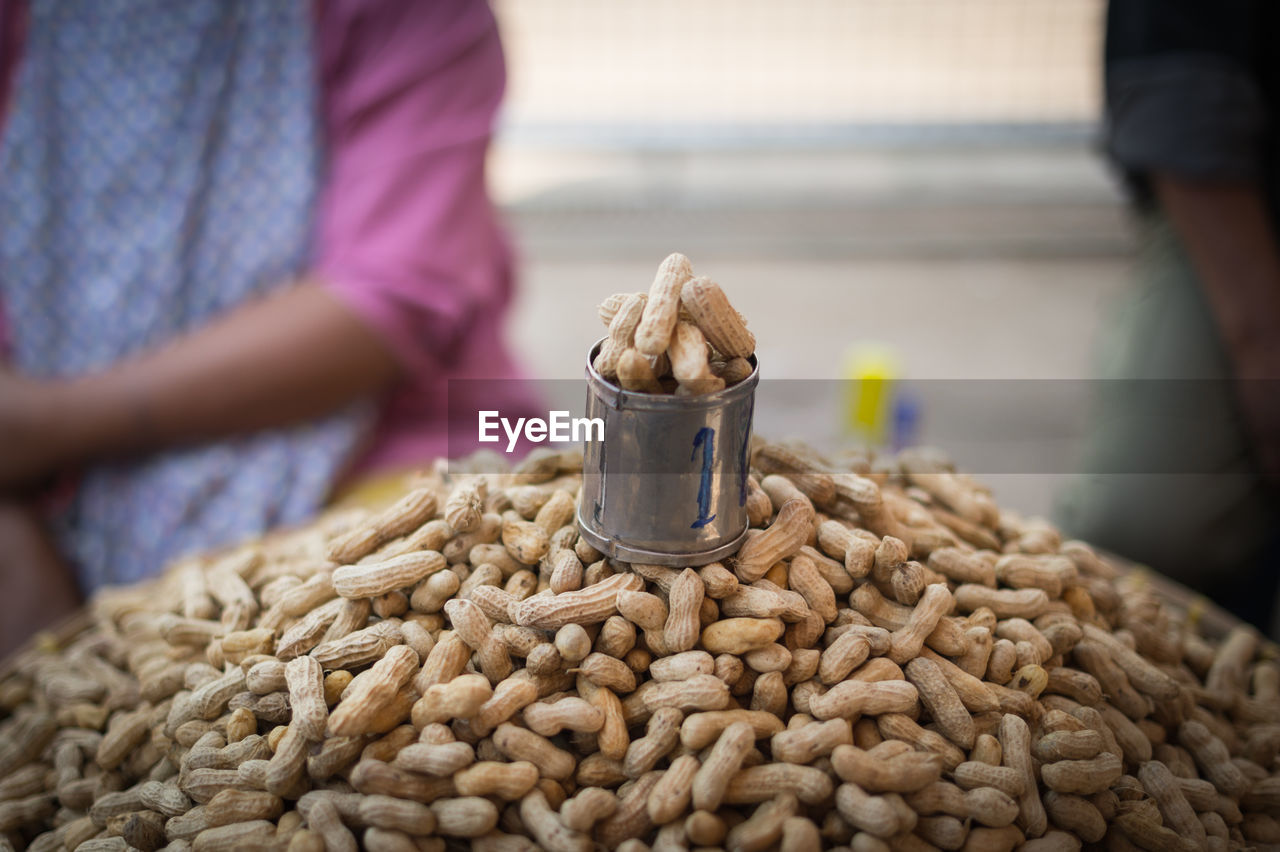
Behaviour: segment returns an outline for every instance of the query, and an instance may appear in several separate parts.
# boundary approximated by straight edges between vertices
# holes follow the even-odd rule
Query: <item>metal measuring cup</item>
[[[587,417],[604,420],[604,441],[587,441],[584,451],[583,482],[577,520],[583,539],[608,556],[622,561],[673,566],[702,565],[722,558],[738,550],[749,526],[746,509],[754,396],[759,377],[758,363],[752,355],[753,372],[745,379],[716,393],[685,397],[627,391],[602,377],[592,365],[604,339],[594,344],[587,358]]]

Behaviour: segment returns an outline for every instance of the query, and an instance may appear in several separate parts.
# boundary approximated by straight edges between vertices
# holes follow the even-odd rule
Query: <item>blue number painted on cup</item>
[[[751,397],[743,407],[738,421],[735,425],[736,433],[732,438],[741,444],[741,456],[739,460],[740,465],[738,474],[739,496],[739,506],[745,506],[749,491],[748,482],[750,467],[751,444],[750,437],[755,397]]]
[[[710,427],[702,427],[697,433],[693,441],[693,452],[690,460],[696,459],[701,445],[702,459],[701,476],[698,494],[698,514],[697,519],[690,527],[694,529],[700,528],[714,520],[716,516],[709,514],[710,510],[715,431]]]

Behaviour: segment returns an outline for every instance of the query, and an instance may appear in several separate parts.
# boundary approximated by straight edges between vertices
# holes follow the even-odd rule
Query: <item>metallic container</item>
[[[704,565],[735,552],[745,537],[748,524],[746,508],[752,418],[759,371],[753,355],[751,376],[717,393],[686,397],[629,392],[604,379],[591,365],[603,341],[596,342],[587,359],[587,417],[604,421],[604,441],[587,441],[584,452],[583,483],[577,521],[584,539],[606,555],[623,561],[673,566]]]

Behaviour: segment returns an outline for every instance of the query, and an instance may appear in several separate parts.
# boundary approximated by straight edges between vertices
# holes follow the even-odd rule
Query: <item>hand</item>
[[[54,393],[48,384],[20,376],[0,366],[0,492],[11,492],[30,487],[56,471],[65,461],[58,437],[58,430],[52,416]]]
[[[0,497],[0,586],[5,592],[0,598],[0,660],[7,658],[37,630],[51,627],[74,612],[80,601],[72,573],[34,511],[29,507]],[[12,376],[0,371],[0,401],[7,405]],[[8,447],[0,449],[7,457]]]

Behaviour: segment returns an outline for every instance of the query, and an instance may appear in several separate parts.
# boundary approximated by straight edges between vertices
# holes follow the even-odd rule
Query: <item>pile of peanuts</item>
[[[657,394],[696,395],[718,391],[738,383],[752,374],[754,367],[750,360],[755,348],[755,338],[716,282],[704,276],[693,277],[691,264],[685,256],[674,252],[662,262],[648,293],[618,293],[605,300],[597,310],[609,331],[592,363],[597,373],[628,391]]]
[[[1084,543],[1064,540],[1047,523],[1000,510],[986,491],[927,452],[825,459],[804,446],[758,442],[753,446],[749,537],[733,559],[685,570],[607,560],[581,539],[573,521],[581,455],[543,450],[511,469],[451,477],[424,473],[399,501],[380,511],[344,510],[216,556],[178,563],[153,583],[99,594],[84,627],[59,643],[49,635],[18,657],[0,687],[0,849],[345,852],[435,850],[797,850],[1234,849],[1280,845],[1280,671],[1275,648],[1243,625],[1214,641],[1140,582],[1128,582]]]

